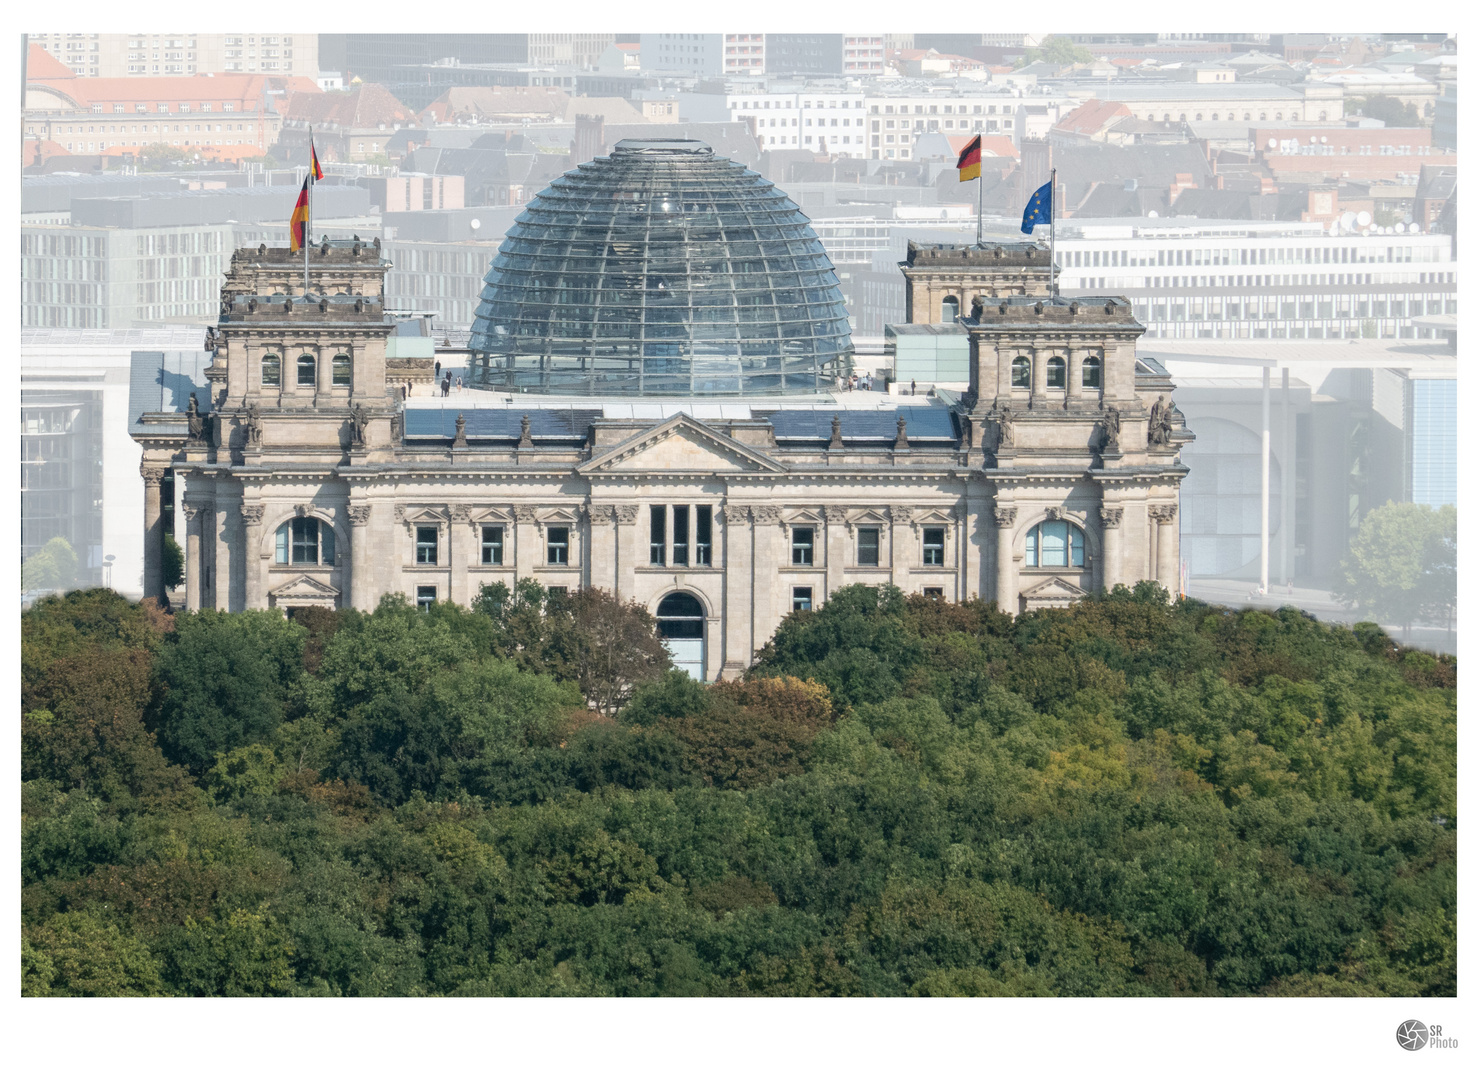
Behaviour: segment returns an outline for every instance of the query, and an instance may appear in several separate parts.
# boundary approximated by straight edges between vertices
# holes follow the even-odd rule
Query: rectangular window
[[[792,611],[812,611],[812,601],[813,591],[811,587],[798,587],[792,588]]]
[[[933,598],[942,600],[944,597],[944,591],[942,587],[925,587],[922,591],[924,598]]]
[[[352,366],[350,357],[342,352],[334,356],[332,362],[332,386],[350,386]]]
[[[439,531],[436,526],[417,526],[416,531],[416,564],[436,565],[438,561],[438,537]]]
[[[481,561],[483,565],[503,565],[504,528],[500,526],[482,526]]]
[[[313,387],[316,383],[316,360],[311,354],[302,354],[297,361],[297,386],[302,387]]]
[[[696,542],[695,565],[712,566],[712,508],[708,506],[698,506],[696,510]]]
[[[547,531],[547,560],[549,565],[567,565],[569,561],[569,529],[565,527],[550,527]]]
[[[263,387],[279,387],[281,382],[281,365],[280,360],[276,355],[268,354],[262,358],[261,379]]]
[[[879,537],[879,529],[874,527],[858,528],[857,535],[857,565],[862,566],[878,566],[880,550]]]
[[[923,565],[943,566],[944,562],[944,528],[924,528],[923,533]]]
[[[433,585],[422,585],[417,587],[416,598],[417,607],[424,611],[428,611],[431,605],[437,601],[437,587]]]
[[[814,564],[814,528],[797,528],[792,530],[791,556],[793,565],[803,565],[808,566]]]
[[[672,510],[673,518],[673,539],[672,556],[674,565],[687,566],[689,561],[689,506],[674,506]]]
[[[650,541],[649,560],[651,565],[666,565],[665,545],[666,541],[666,506],[659,505],[650,507]]]
[[[290,522],[291,538],[291,563],[296,564],[318,564],[318,521],[307,518],[295,518]]]

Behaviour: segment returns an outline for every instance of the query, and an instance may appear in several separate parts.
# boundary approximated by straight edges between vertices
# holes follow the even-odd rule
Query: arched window
[[[959,315],[960,307],[960,302],[958,298],[954,296],[947,296],[942,300],[941,311],[941,322],[948,323],[953,323]]]
[[[1025,564],[1030,567],[1084,567],[1084,536],[1081,530],[1067,521],[1059,520],[1049,520],[1036,525],[1027,532]]]
[[[1064,388],[1066,384],[1066,363],[1062,357],[1051,357],[1047,363],[1047,387],[1052,388]]]
[[[292,518],[279,526],[276,532],[276,563],[283,565],[334,565],[335,559],[334,531],[330,525],[312,517]]]
[[[1082,374],[1082,384],[1085,389],[1101,389],[1103,367],[1101,358],[1089,355],[1084,360]]]
[[[1321,121],[1327,120],[1328,116],[1327,111],[1321,110],[1319,114],[1318,119]]]
[[[1203,113],[1195,113],[1195,121],[1201,121],[1203,118]]]
[[[705,623],[703,606],[696,596],[685,592],[676,592],[664,598],[657,608],[657,627],[659,635],[672,658],[674,667],[685,672],[692,678],[700,680],[704,679],[705,659]]]
[[[310,387],[316,385],[316,360],[312,355],[306,353],[299,356],[297,363],[297,385],[301,387],[306,386]]]
[[[1283,115],[1280,111],[1275,114],[1275,120],[1281,121],[1283,119]]]
[[[1212,121],[1219,121],[1219,114],[1214,112],[1211,116]]]
[[[1029,358],[1019,355],[1012,363],[1011,372],[1011,384],[1013,388],[1030,388],[1031,382],[1031,362]]]
[[[352,359],[345,353],[339,353],[334,356],[332,362],[332,386],[351,386]]]
[[[270,353],[263,355],[261,369],[261,384],[265,387],[277,387],[281,385],[281,361],[277,355]]]

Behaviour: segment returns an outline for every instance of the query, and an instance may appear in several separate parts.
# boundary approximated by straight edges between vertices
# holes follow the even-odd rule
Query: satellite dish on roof
[[[1147,216],[1150,218],[1156,218],[1159,216],[1157,211],[1153,210],[1150,210]]]
[[[1395,233],[1403,233],[1406,231],[1406,227],[1404,223],[1398,223],[1394,227]]]
[[[1269,138],[1267,142],[1267,149],[1276,149],[1278,144],[1276,138]]]
[[[1356,217],[1357,224],[1363,228],[1369,226],[1372,221],[1372,215],[1369,211],[1361,210]]]
[[[1417,223],[1413,222],[1408,227],[1408,232],[1414,234],[1420,233],[1421,229]]]
[[[474,217],[470,222],[471,229],[475,231],[481,228],[481,224],[480,219]]]
[[[1340,227],[1346,231],[1353,231],[1357,222],[1357,217],[1355,213],[1347,210],[1341,214],[1339,221]]]

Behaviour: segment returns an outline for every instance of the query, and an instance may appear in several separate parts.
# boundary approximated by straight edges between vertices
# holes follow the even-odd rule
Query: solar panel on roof
[[[925,406],[902,406],[893,410],[775,410],[766,416],[774,429],[777,440],[830,440],[833,415],[840,419],[842,439],[847,440],[894,440],[897,435],[897,420],[901,417],[906,421],[908,439],[954,440],[955,434],[949,409]]]

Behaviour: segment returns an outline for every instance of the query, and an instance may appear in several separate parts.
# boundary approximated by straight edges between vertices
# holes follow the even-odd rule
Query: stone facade
[[[905,279],[905,322],[910,323],[953,323],[945,304],[952,301],[955,316],[967,316],[977,298],[987,300],[1010,296],[1045,296],[1050,290],[1050,266],[1047,246],[1033,242],[975,245],[922,245],[909,241],[906,260],[898,264]]]
[[[484,584],[530,576],[559,589],[602,587],[654,610],[675,593],[689,593],[704,609],[703,674],[710,679],[742,672],[792,608],[818,605],[843,585],[887,583],[951,600],[984,597],[1012,612],[1065,603],[1100,588],[1152,578],[1177,589],[1179,449],[1189,437],[1169,401],[1169,377],[1133,350],[1142,328],[1122,299],[1046,300],[1001,286],[964,321],[972,339],[970,393],[929,407],[817,410],[778,398],[641,419],[609,414],[597,404],[521,397],[516,405],[490,400],[462,414],[400,402],[385,367],[386,324],[379,292],[386,266],[374,244],[316,246],[312,294],[303,296],[301,259],[281,250],[238,251],[227,279],[212,368],[213,414],[181,445],[146,444],[144,472],[169,466],[184,480],[188,606],[233,609],[319,605],[371,608],[388,592],[469,604]],[[1023,275],[1023,288],[1042,288],[1046,258],[1037,272]]]

